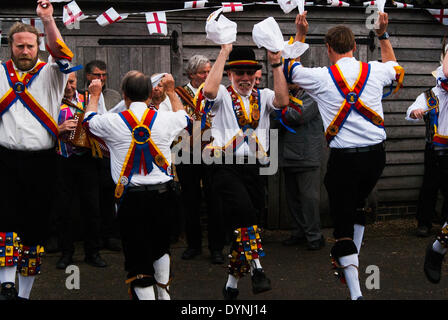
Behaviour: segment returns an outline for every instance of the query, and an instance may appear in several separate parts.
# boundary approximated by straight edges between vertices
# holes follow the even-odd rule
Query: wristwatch
[[[380,40],[384,40],[389,39],[390,36],[389,35],[387,32],[385,32],[380,36],[378,36],[379,41]]]
[[[282,66],[283,63],[280,61],[279,63],[271,64],[272,69],[273,68],[276,68]]]

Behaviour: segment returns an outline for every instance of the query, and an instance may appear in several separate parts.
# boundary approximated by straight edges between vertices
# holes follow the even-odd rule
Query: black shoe
[[[69,255],[63,254],[65,255],[62,255],[56,264],[56,268],[59,269],[65,270],[67,267],[73,263],[72,256],[73,255]]]
[[[252,282],[252,289],[254,294],[256,294],[270,290],[271,290],[271,283],[269,278],[267,278],[263,270],[261,269],[254,269],[253,274],[251,278]]]
[[[223,264],[224,262],[224,257],[222,251],[217,250],[213,250],[212,252],[211,250],[211,260],[212,264]]]
[[[185,260],[190,260],[194,258],[196,256],[201,254],[202,253],[201,249],[189,248],[187,248],[182,255],[182,259]]]
[[[239,293],[239,291],[238,289],[226,287],[226,285],[224,285],[223,290],[223,294],[224,300],[237,300],[237,297]]]
[[[15,284],[11,282],[6,282],[1,284],[0,299],[1,300],[16,300],[17,298],[17,291],[15,288]]]
[[[101,257],[99,253],[94,254],[90,255],[89,255],[85,257],[84,261],[88,264],[95,267],[100,267],[102,268],[107,266],[107,264]]]
[[[430,228],[426,226],[420,226],[416,229],[416,233],[417,237],[426,237],[430,236]]]
[[[120,252],[122,248],[121,247],[121,242],[119,239],[111,238],[107,238],[109,239],[105,239],[103,243],[103,248],[106,249],[117,252]]]
[[[441,276],[441,271],[444,255],[441,254],[436,252],[432,249],[432,243],[430,243],[427,248],[426,251],[425,259],[424,264],[424,272],[426,276],[429,281],[436,284],[440,282]]]
[[[287,246],[292,246],[302,244],[306,242],[306,238],[305,237],[301,237],[291,236],[290,237],[282,241],[282,245]]]
[[[322,235],[320,239],[308,242],[307,245],[308,250],[315,251],[319,250],[324,247],[326,242],[324,237]]]

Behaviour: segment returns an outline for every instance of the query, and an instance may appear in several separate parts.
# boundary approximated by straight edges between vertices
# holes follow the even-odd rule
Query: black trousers
[[[247,227],[258,224],[258,219],[260,207],[264,204],[264,186],[262,177],[259,174],[259,165],[246,164],[242,165],[234,164],[223,164],[221,165],[211,165],[211,183],[213,192],[221,198],[224,219],[226,219],[227,231],[243,227]]]
[[[49,219],[53,200],[55,196],[54,191],[56,172],[56,168],[55,163],[56,155],[53,148],[48,150],[33,152],[29,152],[9,150],[0,146],[0,172],[2,179],[0,186],[0,192],[2,199],[0,202],[0,214],[1,228],[2,232],[16,232],[21,239],[24,245],[29,246],[42,245],[48,236],[48,231]]]
[[[68,158],[57,156],[57,166],[58,178],[55,207],[58,235],[62,253],[72,255],[74,252],[74,240],[79,239],[79,232],[81,231],[74,228],[74,217],[76,213],[73,209],[78,207],[83,224],[83,228],[84,250],[86,255],[91,255],[100,251],[100,225],[101,221],[100,217],[99,188],[99,162],[91,156],[90,151],[82,155],[73,155]]]
[[[445,204],[448,200],[448,151],[447,149],[445,154],[435,154],[435,156],[436,164],[439,169],[439,173],[441,184],[440,186],[441,188],[444,199]],[[445,217],[446,221],[444,222],[448,221],[448,217]]]
[[[348,237],[353,239],[354,227],[354,223],[365,225],[365,218],[364,214],[358,214],[356,209],[364,207],[366,199],[375,186],[384,168],[386,159],[384,150],[378,150],[361,152],[345,153],[337,149],[331,149],[327,167],[327,171],[324,182],[328,192],[330,211],[334,225],[334,236],[336,239]]]
[[[187,244],[189,248],[200,249],[202,245],[201,214],[201,205],[204,199],[206,204],[208,241],[208,246],[209,250],[222,250],[225,243],[225,230],[223,225],[222,212],[219,198],[214,196],[210,184],[210,170],[208,166],[201,164],[181,164],[176,166],[178,176],[182,191],[182,200],[185,216],[185,229]]]
[[[438,196],[438,192],[442,185],[443,180],[440,171],[439,162],[432,145],[433,144],[427,143],[425,147],[424,160],[424,173],[422,185],[419,195],[419,198],[416,216],[418,222],[418,226],[424,226],[431,228]],[[441,216],[445,220],[447,219],[448,209],[447,203],[448,203],[447,199],[444,199]]]
[[[154,270],[153,263],[167,253],[169,254],[171,223],[174,223],[170,219],[171,191],[164,191],[162,194],[157,191],[144,191],[134,192],[128,191],[124,196],[118,212],[118,218],[125,262],[125,269],[128,273],[128,279],[139,274],[154,276]],[[156,282],[150,281],[150,285]]]
[[[115,215],[114,200],[115,184],[112,179],[111,175],[110,158],[96,159],[96,161],[99,162],[99,181],[100,185],[99,190],[99,199],[100,207],[101,225],[100,238],[104,240],[112,238],[117,239],[119,238],[119,230],[118,221]]]

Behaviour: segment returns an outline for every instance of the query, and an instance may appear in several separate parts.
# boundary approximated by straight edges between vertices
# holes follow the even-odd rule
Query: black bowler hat
[[[255,57],[255,53],[252,48],[248,47],[234,47],[229,56],[229,59],[227,65],[225,65],[224,70],[235,69],[253,69],[257,70],[262,69],[262,65],[257,62]]]

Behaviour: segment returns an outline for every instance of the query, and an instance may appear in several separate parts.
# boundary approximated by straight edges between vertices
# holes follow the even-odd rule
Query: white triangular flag
[[[189,1],[185,2],[184,7],[185,8],[204,8],[206,3],[209,1],[205,0],[202,0],[204,1]]]
[[[376,3],[378,7],[378,11],[384,13],[384,9],[386,0],[376,0]]]
[[[350,6],[349,3],[337,0],[327,0],[327,2],[330,6],[335,7],[346,7]]]
[[[168,34],[167,25],[166,14],[163,10],[158,12],[149,12],[145,13],[147,24],[148,29],[150,34],[162,34],[166,36]]]
[[[127,18],[128,15],[122,15],[118,14],[116,10],[112,7],[106,11],[96,18],[96,22],[97,21],[99,25],[103,27]]]
[[[63,7],[63,21],[64,25],[68,26],[73,24],[79,21],[86,19],[88,16],[84,15],[83,13],[75,1],[72,1]]]
[[[376,1],[365,1],[367,2],[363,2],[363,6],[366,7],[370,6],[374,6],[376,5]]]
[[[289,13],[294,10],[294,9],[298,7],[298,2],[297,4],[296,0],[278,0],[278,3],[285,14]]]
[[[45,38],[44,27],[42,22],[41,19],[27,18],[22,18],[22,23],[31,25],[35,27],[38,30],[40,38],[39,49],[39,50],[44,51],[46,50],[45,45]]]
[[[240,2],[224,2],[222,3],[223,13],[233,12],[242,11],[243,11],[243,4]]]
[[[403,3],[394,1],[393,4],[398,8],[412,8],[415,7],[411,4]]]

